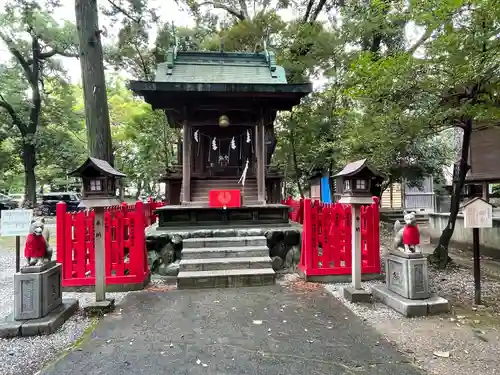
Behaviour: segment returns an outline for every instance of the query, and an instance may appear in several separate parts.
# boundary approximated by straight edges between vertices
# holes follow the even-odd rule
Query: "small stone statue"
[[[398,219],[394,225],[394,235],[395,233],[394,243],[395,249],[402,251],[406,253],[421,253],[420,242],[420,235],[418,227],[416,223],[416,212],[409,212],[404,211],[404,220],[405,224],[403,227]]]
[[[27,266],[31,266],[40,265],[51,261],[53,251],[49,244],[50,236],[50,232],[48,228],[45,228],[45,220],[42,218],[37,220],[32,220],[30,232],[26,240],[24,254],[27,262]]]

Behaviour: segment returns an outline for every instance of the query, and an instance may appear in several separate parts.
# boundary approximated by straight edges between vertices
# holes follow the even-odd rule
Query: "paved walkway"
[[[92,336],[78,349],[43,371],[41,375],[71,375],[75,374],[98,375],[233,374],[279,375],[372,374],[395,375],[420,375],[424,374],[411,365],[389,344],[324,290],[297,292],[277,285],[268,287],[160,292],[141,292],[129,294],[118,307],[122,312],[108,315],[98,326]]]

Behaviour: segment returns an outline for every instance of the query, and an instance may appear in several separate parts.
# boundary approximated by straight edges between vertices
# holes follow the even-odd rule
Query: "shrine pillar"
[[[257,177],[258,199],[259,203],[264,204],[266,203],[265,182],[265,142],[264,138],[265,134],[264,127],[264,122],[262,119],[255,127],[256,148],[257,164]]]
[[[183,136],[182,159],[182,203],[189,202],[191,201],[191,194],[190,190],[191,178],[191,128],[186,119],[183,123]]]

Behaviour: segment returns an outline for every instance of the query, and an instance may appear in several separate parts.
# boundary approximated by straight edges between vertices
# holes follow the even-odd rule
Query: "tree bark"
[[[87,137],[89,152],[92,157],[108,161],[112,166],[114,163],[108,105],[105,80],[101,39],[101,31],[98,26],[98,9],[96,0],[75,0],[75,6],[76,22],[80,46],[80,58],[82,73],[82,81],[84,94],[85,114],[87,133]]]
[[[290,129],[289,133],[290,137],[290,142],[292,150],[292,156],[295,172],[295,179],[301,198],[304,198],[304,193],[302,185],[300,179],[302,174],[298,165],[297,155],[295,145],[295,140],[294,133],[293,129]]]
[[[444,269],[451,260],[448,254],[448,247],[454,231],[456,219],[460,208],[460,203],[461,193],[465,182],[465,178],[470,166],[469,166],[468,161],[469,151],[472,129],[472,119],[467,119],[463,127],[463,137],[461,149],[461,157],[459,163],[457,181],[453,181],[453,189],[451,198],[450,213],[448,224],[440,236],[438,244],[430,258],[431,263],[435,264],[439,269]]]
[[[28,208],[33,208],[36,204],[36,177],[35,173],[36,161],[36,151],[35,146],[31,143],[24,141],[23,145],[22,156],[24,166],[25,176],[25,195],[24,206]]]

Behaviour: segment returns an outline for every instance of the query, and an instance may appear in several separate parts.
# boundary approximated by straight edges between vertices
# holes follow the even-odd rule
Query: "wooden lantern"
[[[94,207],[112,206],[120,203],[116,196],[117,180],[127,176],[116,170],[106,161],[90,157],[78,168],[69,174],[69,176],[82,178],[82,195],[81,206],[89,208]]]
[[[366,158],[358,161],[347,164],[341,172],[337,173],[334,177],[341,183],[342,189],[342,194],[341,203],[350,203],[369,204],[373,203],[372,198],[372,188],[374,184],[382,178],[382,175],[368,164]]]

